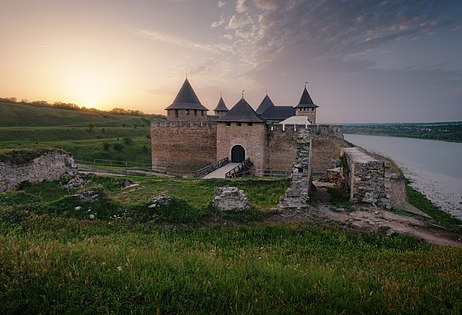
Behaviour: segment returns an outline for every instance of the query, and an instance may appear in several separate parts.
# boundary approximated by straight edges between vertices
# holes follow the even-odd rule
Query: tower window
[[[178,109],[173,110],[175,111],[175,117],[178,118],[179,116]]]
[[[236,123],[237,126],[241,126],[241,123],[239,122]]]
[[[197,111],[198,110],[194,109],[194,116],[197,116]]]
[[[229,122],[225,122],[226,127],[227,126],[230,126],[232,124]]]
[[[248,126],[252,126],[253,124],[254,123],[251,122],[247,123]]]
[[[189,110],[186,110],[186,115],[189,115]]]

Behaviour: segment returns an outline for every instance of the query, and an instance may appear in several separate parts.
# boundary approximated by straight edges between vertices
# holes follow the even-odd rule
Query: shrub
[[[110,148],[110,144],[108,143],[103,143],[103,147],[104,151],[108,151]]]
[[[115,150],[119,152],[121,152],[123,150],[124,146],[122,144],[118,143],[117,143],[113,145],[114,149]]]

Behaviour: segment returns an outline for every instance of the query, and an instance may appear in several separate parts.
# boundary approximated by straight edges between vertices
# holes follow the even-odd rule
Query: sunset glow
[[[295,105],[307,80],[311,95],[320,106],[319,116],[320,122],[397,121],[429,121],[462,120],[462,61],[459,54],[462,49],[462,1],[409,1],[403,6],[400,1],[357,1],[340,4],[333,0],[320,2],[309,0],[231,0],[227,1],[193,0],[82,1],[38,0],[25,1],[5,0],[0,11],[0,36],[2,43],[0,54],[0,97],[16,97],[20,99],[71,102],[83,106],[107,109],[117,107],[164,114],[164,108],[170,104],[187,74],[202,103],[211,110],[215,107],[221,92],[228,107],[239,101],[243,89],[249,102],[255,109],[267,92],[278,105]]]

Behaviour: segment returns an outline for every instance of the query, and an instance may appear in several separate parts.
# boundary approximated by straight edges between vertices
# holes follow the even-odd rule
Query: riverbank
[[[462,219],[462,170],[460,167],[460,156],[462,156],[462,144],[431,140],[426,140],[380,136],[357,135],[345,134],[345,140],[350,142],[367,150],[378,153],[391,159],[399,166],[406,178],[410,180],[412,187],[424,195],[432,202],[446,212],[459,219]]]

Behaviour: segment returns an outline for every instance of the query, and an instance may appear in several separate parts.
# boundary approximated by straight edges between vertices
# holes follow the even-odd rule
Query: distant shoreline
[[[345,134],[371,135],[376,136],[381,136],[400,137],[420,139],[437,140],[442,141],[462,143],[462,122],[446,122],[424,123],[381,123],[347,124],[343,125],[343,130]]]

